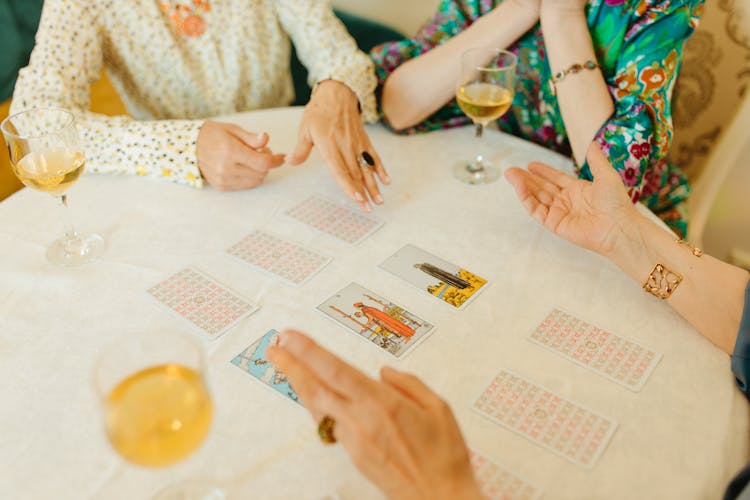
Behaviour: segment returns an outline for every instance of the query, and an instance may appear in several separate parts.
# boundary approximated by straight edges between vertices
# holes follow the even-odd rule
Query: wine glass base
[[[227,500],[228,497],[223,489],[209,481],[195,480],[191,480],[169,485],[160,491],[152,500]]]
[[[484,162],[478,169],[476,163],[472,162],[473,163],[461,163],[455,166],[453,170],[454,177],[462,182],[473,185],[493,183],[499,179],[501,171],[498,167]]]
[[[98,258],[103,253],[105,245],[103,237],[95,233],[88,234],[77,234],[72,238],[64,237],[54,242],[48,247],[46,256],[48,261],[54,265],[63,266],[78,266],[92,261]]]

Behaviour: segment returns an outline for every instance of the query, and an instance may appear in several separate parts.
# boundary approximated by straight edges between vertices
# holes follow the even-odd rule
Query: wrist
[[[352,105],[356,107],[359,106],[359,101],[357,96],[353,90],[347,85],[337,80],[329,79],[318,81],[313,90],[311,96],[311,100],[318,98],[331,97],[338,101]]]
[[[634,210],[633,215],[619,226],[617,236],[609,249],[602,254],[634,279],[640,282],[646,277],[656,263],[656,256],[652,250],[654,243],[661,237],[670,237],[653,222],[643,215]]]

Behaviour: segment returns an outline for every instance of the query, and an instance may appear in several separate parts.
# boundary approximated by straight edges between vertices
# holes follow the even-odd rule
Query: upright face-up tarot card
[[[583,321],[559,310],[553,310],[541,324],[528,336],[529,340],[597,373],[634,391],[640,391],[661,359],[662,355],[636,343]]]
[[[275,330],[270,330],[259,339],[244,350],[232,359],[231,363],[248,373],[261,382],[295,402],[301,404],[296,393],[287,380],[286,376],[281,371],[277,370],[267,358],[266,351],[270,346],[277,344],[279,333]]]
[[[242,319],[256,311],[257,307],[213,279],[191,268],[186,268],[147,290],[156,300],[171,311],[191,324],[204,334],[213,339],[218,337],[230,329]]]
[[[347,243],[356,244],[365,239],[382,226],[383,222],[362,213],[356,209],[340,204],[318,195],[314,195],[285,212],[285,214],[318,230]]]
[[[461,308],[468,304],[487,284],[487,280],[467,270],[440,258],[413,245],[409,244],[400,249],[392,256],[380,264],[381,268],[403,279],[419,289],[456,308]]]
[[[256,230],[228,249],[228,253],[261,270],[269,273],[293,285],[301,285],[328,264],[331,259],[314,251],[261,230]]]
[[[587,468],[593,467],[613,436],[617,425],[613,419],[602,416],[582,406],[508,371],[503,370],[498,374],[475,402],[471,408],[495,422],[574,463]]]
[[[355,283],[352,283],[318,306],[318,310],[349,330],[399,358],[426,336],[434,329],[433,325],[398,305]]]

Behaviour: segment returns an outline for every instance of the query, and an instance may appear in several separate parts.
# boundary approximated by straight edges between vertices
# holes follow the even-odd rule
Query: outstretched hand
[[[360,471],[390,499],[475,500],[482,498],[472,472],[467,449],[457,423],[448,405],[415,376],[386,367],[381,370],[381,381],[373,380],[324,349],[298,331],[284,331],[279,346],[270,347],[267,353],[269,360],[288,377],[289,382],[317,422],[327,415],[335,420],[334,436],[347,450]]]
[[[318,85],[304,111],[298,134],[298,142],[293,152],[285,158],[290,165],[302,164],[315,146],[342,191],[365,211],[371,211],[370,199],[374,204],[381,205],[384,201],[377,182],[389,185],[390,179],[364,128],[358,108],[357,96],[345,85],[337,81],[327,80]],[[372,167],[360,165],[360,157],[363,152],[369,153],[374,163]]]
[[[587,160],[594,178],[593,182],[577,179],[542,163],[531,163],[526,171],[516,167],[508,169],[505,174],[506,179],[512,184],[518,197],[531,216],[553,233],[575,244],[607,256],[613,251],[626,227],[637,219],[637,211],[628,197],[619,175],[610,164],[596,143],[590,146],[587,155]]]

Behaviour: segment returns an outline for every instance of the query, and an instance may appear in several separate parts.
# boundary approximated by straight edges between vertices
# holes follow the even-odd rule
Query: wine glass
[[[204,379],[205,365],[201,348],[186,336],[168,332],[146,332],[130,335],[107,348],[101,353],[94,372],[94,382],[103,411],[107,436],[114,449],[126,460],[145,467],[161,467],[170,465],[187,457],[201,445],[210,429],[213,413],[212,401]],[[209,481],[189,481],[171,485],[157,495],[157,499],[216,499],[225,498],[222,488]]]
[[[15,174],[23,184],[33,189],[49,193],[58,198],[62,206],[65,219],[65,235],[50,245],[47,250],[47,258],[52,264],[70,266],[86,263],[98,257],[104,250],[104,239],[98,234],[81,234],[74,230],[67,208],[67,191],[80,177],[84,169],[85,158],[77,130],[74,116],[69,111],[58,108],[40,108],[26,111],[13,115],[5,119],[0,126],[8,147],[12,167]]]
[[[505,114],[512,104],[514,96],[514,84],[517,59],[515,55],[507,51],[493,48],[472,48],[463,53],[461,57],[461,73],[456,84],[456,99],[460,108],[476,124],[476,137],[481,138],[485,126]],[[492,183],[500,177],[500,169],[488,162],[480,152],[473,161],[460,163],[454,167],[454,176],[465,183],[472,184]]]

